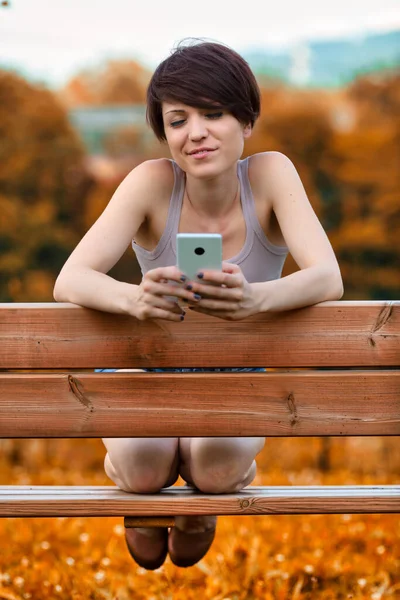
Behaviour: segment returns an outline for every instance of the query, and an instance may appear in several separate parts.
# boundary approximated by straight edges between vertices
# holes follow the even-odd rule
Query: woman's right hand
[[[167,297],[175,297],[193,305],[199,301],[201,297],[195,297],[195,294],[186,288],[189,282],[186,276],[176,267],[162,267],[150,270],[145,274],[140,285],[138,287],[134,297],[129,300],[128,313],[140,320],[155,319],[164,319],[174,321],[182,321],[184,317],[185,312],[177,302]]]

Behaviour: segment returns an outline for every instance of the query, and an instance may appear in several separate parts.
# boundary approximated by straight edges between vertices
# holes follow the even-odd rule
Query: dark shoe
[[[142,567],[148,570],[154,570],[160,567],[164,562],[168,552],[168,528],[131,528],[125,529],[125,538],[129,552],[134,560]]]
[[[168,540],[168,549],[171,560],[176,566],[183,567],[189,567],[194,565],[205,556],[211,546],[215,536],[216,526],[216,517],[208,516],[204,517],[194,516],[190,517],[176,517],[176,525],[171,529]]]

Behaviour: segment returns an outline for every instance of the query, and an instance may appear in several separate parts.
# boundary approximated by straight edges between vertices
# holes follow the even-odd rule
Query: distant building
[[[384,33],[370,34],[348,36],[341,39],[332,39],[312,40],[278,51],[266,48],[255,49],[244,54],[256,75],[278,80],[301,87],[322,88],[338,88],[345,87],[357,77],[361,75],[398,69],[400,65],[400,29]]]
[[[306,42],[297,44],[291,49],[290,56],[291,60],[288,75],[290,83],[297,86],[306,86],[310,83],[311,71],[310,65],[311,55],[311,50],[308,44]]]
[[[71,123],[78,131],[90,155],[91,154],[103,154],[104,150],[104,142],[108,135],[115,131],[130,127],[134,127],[139,130],[143,130],[143,136],[150,135],[149,131],[146,124],[145,113],[145,105],[133,104],[135,105],[93,106],[87,106],[71,109],[69,112],[69,118]]]

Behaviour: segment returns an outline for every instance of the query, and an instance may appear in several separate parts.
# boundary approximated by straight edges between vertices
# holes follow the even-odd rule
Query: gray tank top
[[[240,198],[246,226],[246,237],[244,245],[238,254],[228,259],[227,262],[234,263],[240,267],[247,281],[251,283],[280,279],[284,262],[288,253],[288,247],[274,245],[267,238],[257,218],[254,200],[248,176],[248,158],[238,161],[238,174],[241,191]],[[175,162],[171,160],[174,171],[174,185],[171,197],[165,229],[155,249],[151,251],[144,249],[133,240],[132,245],[143,275],[149,270],[164,266],[176,266],[176,234],[178,230],[185,187],[185,174]]]

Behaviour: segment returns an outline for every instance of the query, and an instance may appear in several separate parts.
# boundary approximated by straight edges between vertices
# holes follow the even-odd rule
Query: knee
[[[156,493],[167,484],[176,461],[177,448],[172,444],[156,443],[158,441],[150,439],[142,440],[133,439],[130,444],[122,444],[118,447],[109,448],[104,463],[106,474],[113,480],[116,485],[125,491],[135,493]]]
[[[238,492],[250,484],[253,480],[256,474],[256,464],[254,460],[248,469],[243,471],[234,467],[230,469],[229,465],[224,465],[221,469],[207,468],[193,476],[194,483],[198,489],[204,493],[213,494],[222,494]]]
[[[263,442],[258,443],[253,440],[250,444],[246,444],[243,439],[225,438],[200,438],[193,441],[191,456],[191,474],[195,485],[204,493],[232,493],[238,491],[251,483],[256,475],[256,464],[254,458],[262,448]]]

